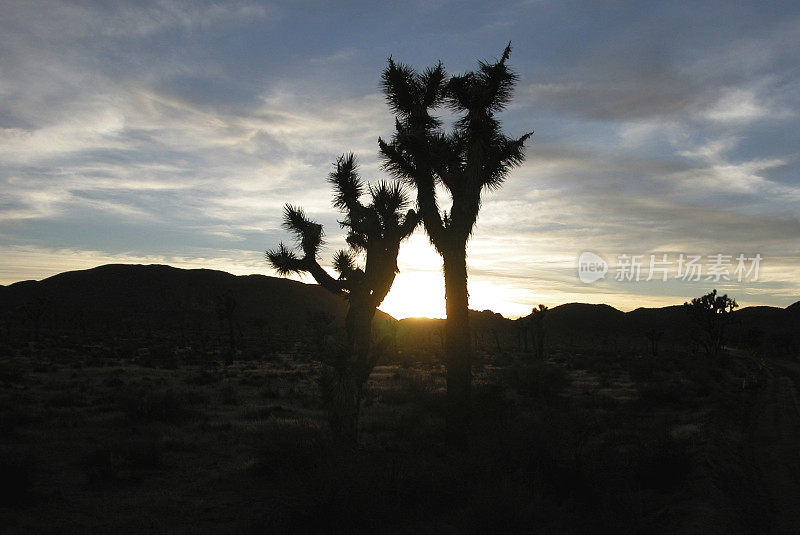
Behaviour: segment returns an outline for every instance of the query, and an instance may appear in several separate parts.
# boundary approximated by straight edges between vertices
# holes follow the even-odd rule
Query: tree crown
[[[509,43],[499,60],[492,62],[479,62],[477,70],[451,77],[447,76],[441,63],[421,73],[406,65],[397,63],[390,57],[382,78],[382,85],[387,102],[395,115],[395,132],[388,142],[378,138],[384,168],[396,177],[413,185],[417,190],[417,199],[428,233],[436,246],[448,229],[456,231],[466,239],[471,232],[477,218],[482,190],[499,188],[512,168],[524,161],[524,144],[533,133],[527,133],[518,138],[506,137],[496,116],[510,102],[517,77],[506,65],[511,49]],[[440,120],[433,114],[444,106],[458,115],[451,132],[443,131]],[[438,184],[445,186],[454,202],[449,212],[440,210],[434,187]]]
[[[282,225],[295,236],[295,248],[290,247],[281,242],[277,248],[265,252],[267,260],[280,275],[308,272],[323,286],[337,293],[350,293],[358,289],[369,292],[382,300],[397,270],[396,259],[400,242],[412,233],[420,219],[414,210],[403,212],[410,202],[401,184],[397,182],[381,181],[373,185],[364,183],[359,177],[357,159],[351,153],[339,156],[328,178],[334,189],[333,206],[345,215],[340,225],[348,231],[346,239],[350,249],[337,251],[333,260],[333,266],[339,276],[334,280],[319,264],[317,258],[324,236],[322,225],[309,219],[301,208],[289,204],[285,205]],[[365,267],[358,267],[358,257],[363,252],[365,256]],[[364,196],[369,196],[368,204],[361,203]]]

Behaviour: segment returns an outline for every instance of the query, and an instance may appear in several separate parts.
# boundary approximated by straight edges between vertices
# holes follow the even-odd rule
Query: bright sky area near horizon
[[[441,59],[450,74],[473,69],[478,59],[494,59],[512,41],[511,67],[520,75],[513,102],[501,116],[509,136],[535,129],[524,165],[512,172],[502,190],[487,192],[469,251],[471,309],[491,309],[511,317],[527,314],[538,303],[605,302],[623,310],[680,303],[715,287],[745,304],[789,305],[800,296],[800,128],[800,5],[796,2],[583,2],[542,0],[511,2],[222,2],[3,1],[0,22],[0,284],[108,263],[155,263],[274,275],[264,262],[263,251],[288,238],[280,226],[283,203],[299,205],[325,226],[327,244],[319,259],[326,266],[345,241],[325,178],[338,154],[356,152],[364,179],[384,179],[377,153],[377,136],[390,137],[394,122],[378,85],[388,56],[422,69]],[[441,261],[420,228],[401,249],[398,278],[382,309],[396,317],[444,315]],[[604,279],[583,283],[577,273],[578,256],[589,250],[611,264]],[[679,255],[700,257],[701,280],[688,280]],[[758,273],[735,271],[740,253],[749,259],[761,254]],[[638,278],[623,255],[641,255]]]

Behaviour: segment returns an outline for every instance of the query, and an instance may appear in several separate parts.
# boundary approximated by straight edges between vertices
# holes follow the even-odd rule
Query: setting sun
[[[445,318],[444,280],[440,272],[419,272],[401,273],[396,279],[391,291],[379,308],[383,311],[398,319],[413,317]]]
[[[445,318],[444,281],[441,269],[443,262],[424,234],[418,231],[401,245],[398,257],[398,266],[400,271],[395,280],[391,290],[379,308],[383,311],[398,319],[409,317]]]
[[[412,317],[442,318],[446,316],[444,279],[442,271],[442,260],[423,232],[417,232],[406,242],[402,244],[398,258],[399,272],[389,293],[379,308],[397,319]],[[468,279],[469,297],[469,307],[474,310],[490,309],[507,317],[517,317],[529,314],[533,303],[542,302],[543,296],[535,293],[530,289],[495,282],[484,276],[475,276]]]

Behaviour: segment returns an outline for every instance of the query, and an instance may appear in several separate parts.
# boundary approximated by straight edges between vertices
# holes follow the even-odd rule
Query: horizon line
[[[225,270],[208,267],[180,267],[164,263],[106,263],[83,269],[70,269],[36,279],[25,279],[4,283],[0,283],[0,287],[9,287],[15,284],[27,282],[40,282],[65,273],[88,271],[104,267],[115,266],[165,267],[183,271],[210,271],[224,273],[233,277],[261,276],[290,281],[312,286],[320,286],[315,282],[308,282],[286,277],[282,277],[261,273],[235,274]],[[599,306],[607,306],[623,313],[628,313],[640,309],[658,309],[684,305],[684,303],[671,303],[656,307],[624,307],[620,308],[604,302],[570,301],[548,307],[552,309],[567,305],[576,304]],[[444,320],[446,316],[421,316],[412,315],[397,317],[383,310],[378,306],[378,310],[398,321],[406,319],[431,320]],[[492,309],[475,309],[471,308],[468,310],[479,313],[487,312],[498,314],[505,319],[514,320],[529,316],[527,315],[505,315]],[[755,307],[767,307],[785,310],[800,301],[799,299],[783,307],[761,303],[750,304],[738,308],[739,310]]]

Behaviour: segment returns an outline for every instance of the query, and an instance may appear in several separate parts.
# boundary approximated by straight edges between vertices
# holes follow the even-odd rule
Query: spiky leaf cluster
[[[302,209],[287,204],[284,209],[283,226],[294,235],[297,249],[291,249],[281,242],[276,249],[265,252],[268,261],[282,276],[294,273],[309,272],[323,285],[335,291],[352,292],[357,287],[381,300],[387,291],[396,270],[396,259],[399,243],[413,232],[419,220],[417,213],[410,209],[405,213],[409,200],[400,183],[396,181],[380,181],[373,185],[364,183],[359,177],[357,160],[352,153],[339,156],[328,179],[334,190],[333,205],[345,215],[340,223],[347,231],[348,250],[340,250],[334,255],[333,267],[339,275],[338,281],[333,281],[318,264],[317,257],[324,236],[322,226],[308,219]],[[357,266],[357,259],[362,252],[366,258],[365,268]],[[367,204],[361,203],[364,196],[370,198]],[[366,284],[369,288],[361,288]]]
[[[477,70],[447,78],[441,64],[422,73],[390,59],[383,75],[383,87],[387,102],[396,115],[395,132],[389,142],[378,139],[384,168],[397,177],[416,186],[418,202],[430,237],[435,245],[441,242],[447,229],[451,229],[465,239],[471,232],[477,217],[481,191],[500,187],[511,169],[524,161],[524,145],[532,133],[514,139],[504,134],[496,114],[504,109],[510,101],[517,77],[506,65],[511,50],[509,44],[498,61],[479,63]],[[441,107],[446,107],[459,116],[450,132],[443,131],[440,122],[434,115]],[[448,212],[440,210],[436,196],[436,184],[441,184],[449,191],[454,203]]]

